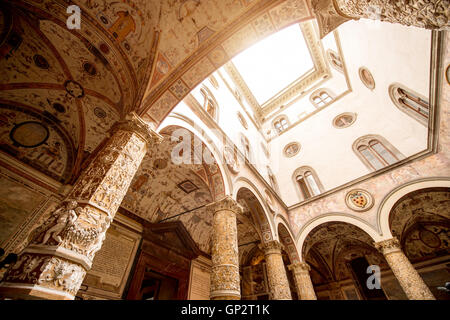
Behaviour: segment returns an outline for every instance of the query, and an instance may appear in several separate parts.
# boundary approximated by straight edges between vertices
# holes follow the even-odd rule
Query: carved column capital
[[[220,200],[210,204],[206,207],[212,210],[214,214],[221,211],[226,210],[232,212],[236,214],[240,214],[244,211],[243,210],[242,206],[235,201],[232,197],[228,196],[226,196]]]
[[[408,259],[401,249],[401,245],[396,237],[375,243],[375,247],[383,254],[385,258],[408,298],[414,300],[434,300],[435,298],[430,290],[417,271]]]
[[[342,13],[334,0],[312,0],[311,3],[312,8],[317,20],[319,28],[320,34],[321,39],[334,30],[339,26],[345,22],[351,20],[353,17],[348,16]]]
[[[282,243],[276,240],[271,240],[273,241],[266,242],[259,245],[260,249],[263,250],[263,251],[266,256],[272,254],[276,254],[281,255],[281,252],[284,247]]]
[[[384,255],[394,252],[401,251],[401,245],[399,241],[396,237],[393,237],[393,238],[374,243],[375,246],[377,250],[378,250]]]
[[[290,265],[288,267],[293,273],[294,279],[296,283],[298,293],[301,300],[317,300],[312,281],[311,282],[310,271],[311,269],[308,263],[302,262],[298,262]]]
[[[450,17],[449,3],[448,0],[443,1],[439,0],[428,1],[420,0],[399,0],[395,1],[375,0],[333,0],[337,9],[343,14],[355,18],[364,18],[378,20],[410,26],[415,26],[420,28],[433,29],[444,29],[449,27]],[[321,0],[324,1],[331,1],[329,0]]]
[[[288,266],[288,269],[294,272],[295,273],[305,273],[305,272],[309,273],[311,269],[309,265],[310,264],[308,264],[304,262],[296,262],[298,263],[294,263]]]
[[[111,130],[112,135],[115,131],[120,130],[129,131],[134,133],[141,137],[146,143],[149,150],[154,146],[160,143],[163,139],[163,137],[154,131],[154,125],[146,122],[134,112],[132,112],[126,116],[125,119],[121,120],[114,124]]]

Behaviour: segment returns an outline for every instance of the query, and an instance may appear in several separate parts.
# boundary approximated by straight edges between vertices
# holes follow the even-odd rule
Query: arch
[[[176,126],[185,129],[189,131],[197,137],[206,147],[212,154],[219,169],[217,173],[212,174],[210,175],[213,180],[219,178],[214,178],[215,174],[219,174],[223,183],[223,195],[231,195],[231,186],[232,184],[231,179],[224,167],[224,162],[223,164],[221,153],[216,145],[204,132],[201,128],[196,127],[194,122],[187,117],[183,116],[177,114],[176,116],[171,116],[167,117],[163,123],[158,128],[157,132],[160,132],[170,127]],[[219,194],[215,193],[215,197],[219,197]]]
[[[288,254],[291,264],[295,263],[300,262],[300,257],[299,259],[300,254],[296,245],[295,239],[292,233],[288,223],[283,216],[277,215],[275,218],[275,224],[277,227],[277,235],[280,242],[284,245],[285,249]]]
[[[238,192],[244,188],[249,190],[255,197],[261,206],[263,210],[264,217],[266,221],[260,221],[260,227],[263,227],[262,223],[266,223],[267,227],[265,231],[266,232],[270,233],[270,239],[275,239],[276,232],[275,231],[274,223],[273,219],[269,213],[270,211],[266,202],[263,200],[264,198],[261,193],[255,185],[248,179],[244,177],[240,177],[233,183],[233,191],[232,198],[237,200]],[[264,231],[261,230],[263,234],[264,235]]]
[[[392,238],[391,231],[389,225],[389,217],[390,213],[395,205],[401,198],[410,193],[418,190],[428,188],[445,187],[450,188],[450,177],[431,177],[429,178],[421,179],[412,181],[402,185],[396,188],[386,195],[381,202],[378,209],[377,214],[377,224],[379,229],[382,236],[382,240]]]
[[[389,238],[390,237],[385,237],[371,225],[366,221],[362,219],[346,213],[327,213],[318,216],[315,218],[307,222],[300,230],[297,235],[296,240],[297,248],[302,251],[306,239],[312,230],[321,225],[328,222],[342,222],[351,224],[357,227],[366,233],[376,242]],[[304,258],[300,253],[300,261],[304,262]]]

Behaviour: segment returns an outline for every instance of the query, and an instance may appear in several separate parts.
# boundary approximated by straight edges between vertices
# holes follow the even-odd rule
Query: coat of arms
[[[365,211],[370,209],[373,205],[373,198],[370,194],[370,193],[366,191],[361,189],[356,189],[358,190],[352,190],[346,194],[346,203],[349,208],[355,211]]]
[[[360,192],[361,191],[357,191],[349,195],[350,200],[358,207],[363,208],[367,205],[368,201],[365,195]]]

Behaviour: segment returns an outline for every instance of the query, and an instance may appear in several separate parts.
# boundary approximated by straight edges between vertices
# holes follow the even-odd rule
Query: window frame
[[[358,157],[368,169],[372,172],[374,172],[392,165],[406,158],[405,156],[386,139],[379,135],[367,135],[359,138],[354,142],[353,146],[353,150]],[[371,143],[375,141],[380,144],[393,158],[397,160],[393,163],[389,163],[380,153],[373,148],[374,143]],[[368,152],[383,165],[382,167],[377,169],[369,159],[359,150],[363,147],[367,148]]]
[[[397,108],[401,111],[417,121],[423,125],[427,127],[429,122],[431,110],[429,99],[406,87],[399,83],[394,83],[389,86],[389,94],[392,101]],[[410,100],[417,104],[421,107],[428,110],[428,115],[426,115],[415,108],[400,100],[404,99],[405,96]],[[399,92],[400,90],[404,92],[403,94]]]
[[[284,147],[283,152],[284,156],[288,158],[294,157],[296,155],[300,152],[301,148],[301,147],[300,143],[299,143],[295,141],[289,143]],[[289,155],[287,152],[287,150],[291,147],[293,146],[296,145],[298,149],[297,150],[297,151],[292,154]]]
[[[324,108],[334,102],[336,97],[332,91],[327,88],[322,88],[315,90],[310,96],[310,101],[316,109]],[[324,100],[323,96],[324,92],[330,99],[330,101],[326,101],[326,97]],[[321,100],[318,102],[315,100],[317,99]]]
[[[217,102],[217,101],[212,93],[204,84],[200,90],[201,95],[202,94],[204,99],[203,102],[202,108],[217,124],[219,120],[219,106]],[[214,111],[214,115],[212,115],[207,111],[208,109],[208,105],[210,104],[214,107],[215,113]]]
[[[289,119],[284,115],[280,115],[272,121],[272,126],[275,130],[275,132],[279,135],[283,133],[288,129],[289,129],[290,125]],[[280,125],[281,131],[277,128],[277,123],[281,124]],[[282,124],[283,120],[285,121],[285,125]]]
[[[335,128],[340,129],[348,128],[349,127],[354,124],[357,118],[357,113],[345,112],[340,114],[339,114],[333,119],[332,124]],[[343,126],[339,126],[337,125],[337,121],[340,120],[341,117],[345,117],[343,116],[350,116],[352,117],[352,121],[347,123]]]
[[[296,169],[293,174],[292,177],[298,195],[301,203],[302,202],[309,200],[313,198],[321,195],[325,191],[323,186],[314,169],[308,166],[303,166]],[[316,185],[320,192],[316,195],[307,179],[307,173],[313,178]],[[299,181],[302,180],[308,194],[303,189]]]

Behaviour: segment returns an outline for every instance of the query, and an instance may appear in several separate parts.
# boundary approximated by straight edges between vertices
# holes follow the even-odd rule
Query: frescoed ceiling
[[[181,221],[192,238],[203,252],[210,254],[213,214],[209,208],[203,207],[224,196],[223,181],[217,164],[207,164],[201,161],[195,161],[201,159],[199,155],[207,150],[205,144],[200,148],[195,143],[196,139],[190,132],[190,158],[193,164],[175,164],[172,160],[172,154],[179,144],[180,140],[171,141],[175,131],[180,128],[175,126],[171,126],[161,130],[164,140],[152,153],[146,155],[121,205],[126,210],[150,222],[155,223],[166,221]],[[238,243],[241,255],[252,248],[261,240],[256,215],[262,214],[262,208],[256,206],[256,199],[250,191],[241,192],[238,200],[244,207],[244,213],[237,216]],[[174,217],[175,216],[186,211],[190,212]],[[250,246],[244,245],[248,243],[252,244]]]
[[[263,242],[273,239],[270,233],[270,228],[268,231],[268,222],[265,217],[263,209],[258,200],[252,192],[245,188],[243,188],[238,191],[237,200],[243,208],[243,214],[237,216],[239,254],[241,263],[248,259],[248,255],[252,253],[255,247],[259,246]]]
[[[308,235],[303,248],[303,254],[307,263],[312,267],[311,275],[315,284],[320,284],[332,281],[338,281],[351,278],[351,272],[346,264],[357,257],[365,257],[369,263],[379,265],[382,269],[389,268],[383,257],[373,246],[373,241],[370,236],[355,226],[346,223],[336,222],[332,222],[323,224],[315,229]]]
[[[78,173],[82,163],[95,149],[104,138],[107,131],[120,117],[124,100],[123,91],[117,75],[109,65],[102,62],[93,52],[91,44],[86,38],[74,34],[63,27],[57,19],[45,19],[45,13],[21,10],[3,5],[0,9],[3,21],[0,32],[0,69],[5,72],[0,72],[0,96],[2,120],[1,150],[61,182],[68,182]],[[34,125],[25,123],[32,121]]]
[[[117,1],[101,0],[78,0],[69,2],[82,10],[80,28],[69,29],[67,22],[72,13],[67,11],[69,3],[63,0],[6,0],[0,4],[0,102],[4,104],[3,119],[6,125],[2,135],[2,151],[64,183],[75,181],[84,163],[107,136],[107,132],[113,123],[131,111],[136,111],[149,121],[160,123],[175,105],[206,77],[252,43],[293,23],[312,19],[312,13],[306,1],[288,0],[269,1],[233,0],[172,0],[168,1],[126,0]],[[11,131],[18,126],[29,135],[33,130],[50,131],[49,137],[42,137],[40,150],[27,149],[11,139]],[[43,118],[30,120],[41,124],[21,126],[24,116],[18,113],[39,113]],[[57,144],[51,126],[56,127],[65,138]],[[59,161],[65,162],[64,167],[52,165]],[[45,166],[59,169],[41,170]],[[44,162],[35,159],[49,158]]]
[[[213,202],[215,198],[223,198],[224,190],[222,176],[216,163],[207,164],[202,160],[201,155],[208,150],[203,143],[200,147],[193,144],[197,141],[189,130],[182,131],[189,135],[190,143],[186,149],[177,148],[183,140],[172,140],[172,133],[179,127],[169,127],[160,131],[164,138],[163,142],[152,152],[146,155],[130,186],[129,190],[121,205],[125,209],[151,222],[155,223],[193,209],[197,209],[173,219],[164,220],[171,222],[179,219],[186,228],[200,249],[206,253],[210,253],[210,240],[212,225],[212,213],[204,206]],[[173,160],[173,150],[183,150],[181,155],[186,156],[185,152],[190,154],[184,163],[177,164]],[[186,163],[189,158],[190,163]]]
[[[413,262],[417,262],[423,260],[447,255],[450,242],[450,191],[447,189],[425,189],[408,194],[396,203],[390,214],[390,227],[392,232],[400,241],[407,257]]]
[[[284,1],[244,1],[220,1],[183,0],[179,1],[168,1],[162,10],[161,29],[160,43],[155,57],[153,74],[139,112],[147,115],[154,121],[161,122],[171,109],[210,74],[230,60],[235,55],[257,41],[293,23],[307,20],[313,17],[307,1],[290,0]]]

